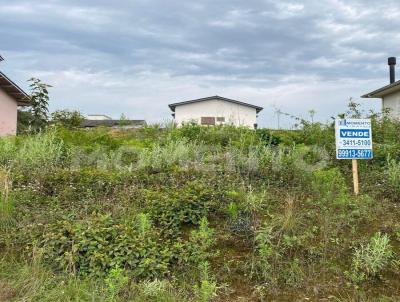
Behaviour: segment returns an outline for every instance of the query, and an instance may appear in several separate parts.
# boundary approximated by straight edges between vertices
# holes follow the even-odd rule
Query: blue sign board
[[[336,151],[337,159],[373,159],[372,140],[372,134],[371,123],[370,119],[336,119],[335,125],[336,137]]]

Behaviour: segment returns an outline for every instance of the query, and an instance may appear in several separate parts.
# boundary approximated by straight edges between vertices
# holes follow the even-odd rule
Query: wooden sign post
[[[371,119],[336,119],[335,123],[336,141],[336,155],[337,159],[352,159],[352,169],[354,193],[357,197],[360,191],[359,187],[358,164],[358,159],[373,159],[372,144],[372,138]]]
[[[353,180],[354,194],[357,196],[359,193],[359,186],[358,169],[358,164],[357,159],[352,159],[352,168]]]

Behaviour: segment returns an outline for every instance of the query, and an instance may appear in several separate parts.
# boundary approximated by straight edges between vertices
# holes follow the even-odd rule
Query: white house
[[[28,106],[30,103],[30,97],[19,87],[4,74],[0,71],[0,136],[15,135],[17,128],[17,112],[18,106]],[[0,55],[0,61],[3,61],[3,59]]]
[[[258,106],[231,99],[218,96],[213,96],[204,98],[186,101],[170,104],[169,107],[172,110],[175,123],[179,126],[186,123],[194,123],[202,125],[219,125],[228,124],[238,126],[243,126],[251,128],[257,128],[257,118],[258,114],[263,108]]]
[[[388,64],[390,68],[390,84],[373,91],[361,96],[363,98],[378,98],[382,99],[382,106],[383,110],[389,110],[390,115],[395,118],[400,118],[400,80],[395,82],[395,72],[396,58],[391,56],[388,60]]]

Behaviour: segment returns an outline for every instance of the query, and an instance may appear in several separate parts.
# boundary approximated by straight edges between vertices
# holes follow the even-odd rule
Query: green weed
[[[372,237],[367,245],[362,245],[355,250],[352,261],[351,270],[348,274],[352,281],[359,283],[371,278],[379,276],[388,266],[393,255],[393,251],[390,242],[389,238],[386,234],[382,234],[378,232]]]

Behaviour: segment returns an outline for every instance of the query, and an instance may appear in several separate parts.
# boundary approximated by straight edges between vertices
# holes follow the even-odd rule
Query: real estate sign
[[[372,143],[371,119],[336,119],[335,123],[336,141],[336,153],[337,159],[373,159]]]

